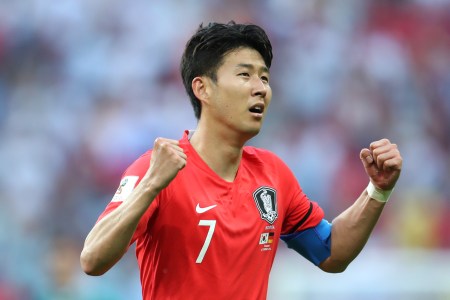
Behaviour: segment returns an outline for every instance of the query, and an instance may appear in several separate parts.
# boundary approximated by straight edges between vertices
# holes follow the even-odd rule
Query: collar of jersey
[[[240,170],[242,166],[242,160],[237,173],[235,180],[231,182],[226,181],[217,174],[207,165],[196,151],[192,146],[189,140],[195,130],[185,130],[183,136],[179,141],[181,146],[185,152],[188,157],[188,163],[192,162],[203,171],[209,175],[214,181],[228,187],[232,186],[237,183],[240,177]]]

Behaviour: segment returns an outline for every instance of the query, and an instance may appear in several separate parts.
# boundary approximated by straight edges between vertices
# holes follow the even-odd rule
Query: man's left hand
[[[402,162],[403,160],[396,144],[391,143],[388,139],[382,139],[371,143],[369,149],[365,148],[361,150],[360,157],[366,172],[374,186],[382,190],[389,190],[393,189],[400,175],[402,167]]]

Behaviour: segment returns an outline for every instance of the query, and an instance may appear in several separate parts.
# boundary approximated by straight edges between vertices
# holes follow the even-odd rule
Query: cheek
[[[222,112],[227,119],[232,120],[234,119],[234,111],[233,106],[228,103],[224,105],[223,110]]]
[[[271,102],[272,98],[272,91],[269,87],[269,89],[267,93],[266,100],[267,98],[266,102],[267,100],[267,104],[268,106]]]
[[[215,112],[219,117],[220,118],[224,120],[233,120],[234,116],[234,108],[232,104],[233,103],[230,103],[231,99],[226,95],[220,95],[222,96],[216,99]]]
[[[240,110],[242,105],[246,105],[246,102],[242,100],[246,98],[238,91],[232,90],[230,89],[227,93],[223,94],[222,93],[221,104],[221,109],[223,109],[223,113],[229,114],[231,115],[235,114]]]

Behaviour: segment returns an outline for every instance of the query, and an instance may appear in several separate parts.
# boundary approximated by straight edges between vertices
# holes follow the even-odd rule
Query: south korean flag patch
[[[253,194],[254,201],[260,213],[262,219],[267,221],[268,223],[273,224],[278,216],[277,207],[276,194],[276,190],[270,187],[262,186],[257,189]]]
[[[119,186],[116,192],[111,201],[112,202],[122,202],[130,195],[134,188],[139,178],[138,176],[125,176],[121,181]]]

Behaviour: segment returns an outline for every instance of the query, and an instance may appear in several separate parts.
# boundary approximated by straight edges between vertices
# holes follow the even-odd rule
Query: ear
[[[192,81],[192,88],[193,92],[197,99],[198,99],[202,102],[208,102],[209,96],[209,92],[208,85],[209,83],[206,77],[198,76],[199,77],[195,77]]]

